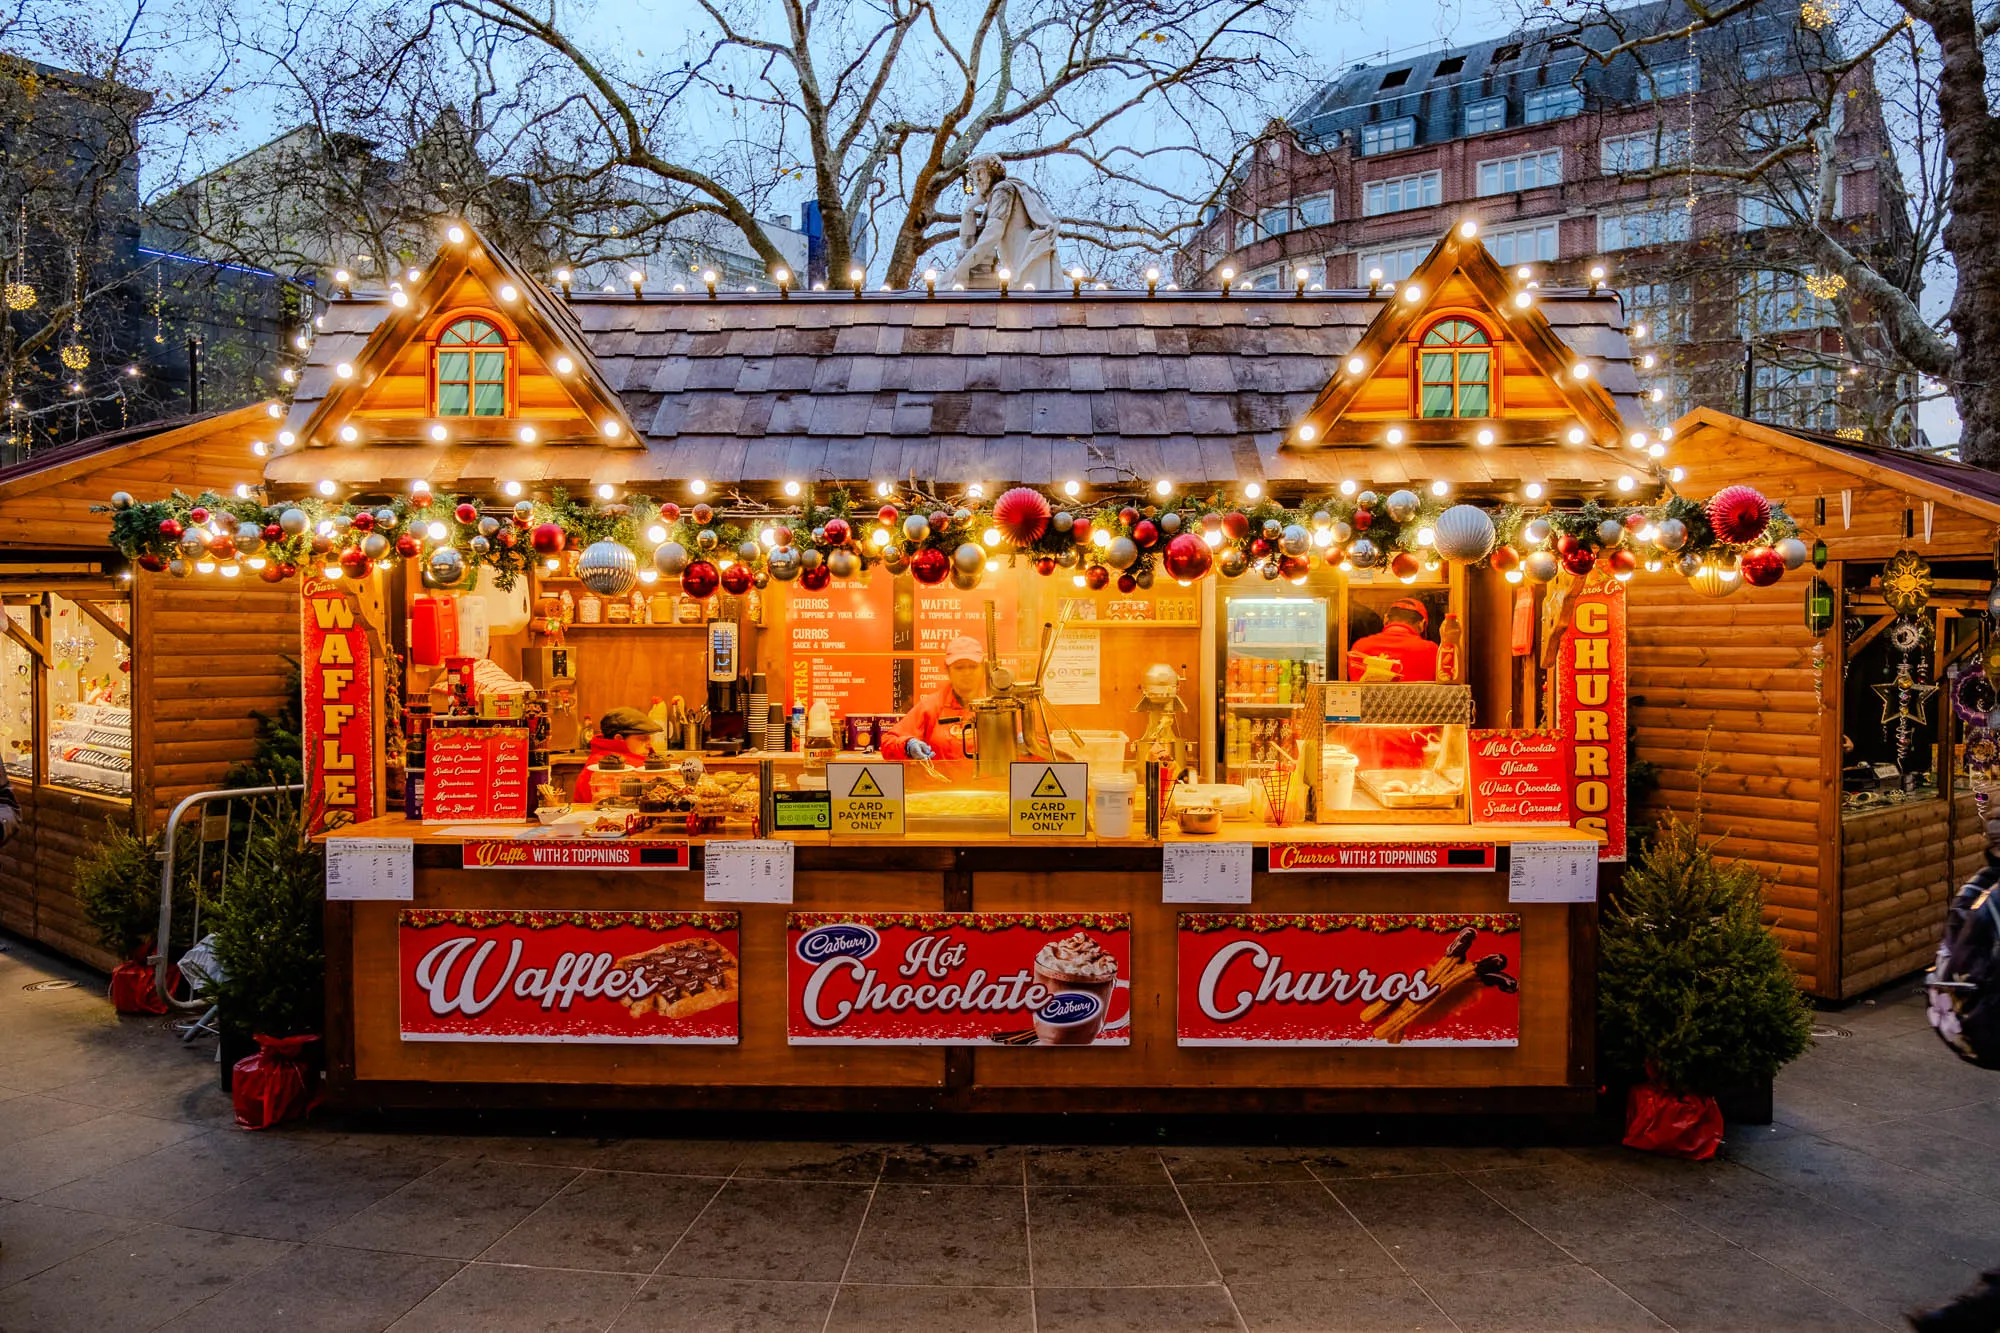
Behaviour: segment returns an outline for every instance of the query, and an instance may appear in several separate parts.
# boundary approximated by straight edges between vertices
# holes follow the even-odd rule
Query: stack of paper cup
[[[750,748],[761,751],[766,748],[766,738],[769,713],[767,691],[767,679],[765,673],[753,673],[751,677],[751,689],[745,714],[747,738]]]
[[[1343,747],[1329,746],[1322,753],[1321,803],[1324,808],[1331,810],[1343,810],[1351,808],[1359,757]]]

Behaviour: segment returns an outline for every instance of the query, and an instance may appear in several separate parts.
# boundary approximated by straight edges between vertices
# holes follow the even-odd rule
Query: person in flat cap
[[[603,714],[589,748],[589,766],[578,775],[574,799],[580,802],[593,800],[592,767],[602,770],[611,761],[610,767],[641,768],[648,749],[647,737],[662,730],[660,726],[638,709],[630,706],[619,706]],[[606,790],[615,794],[616,782],[606,782]]]
[[[1348,657],[1348,680],[1361,680],[1367,673],[1369,658],[1386,658],[1398,682],[1434,682],[1437,678],[1438,645],[1424,636],[1429,620],[1429,609],[1421,599],[1410,597],[1393,602],[1383,613],[1383,627],[1379,632],[1354,640],[1350,645]]]
[[[964,760],[968,758],[962,742],[962,727],[971,721],[970,703],[986,695],[986,656],[978,639],[960,634],[946,645],[943,658],[948,680],[923,698],[883,736],[882,754],[892,761]]]

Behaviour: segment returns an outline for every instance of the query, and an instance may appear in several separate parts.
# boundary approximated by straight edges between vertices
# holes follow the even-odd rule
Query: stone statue
[[[1044,200],[1034,189],[1006,177],[1004,165],[997,155],[982,153],[968,162],[966,184],[967,200],[960,224],[961,258],[948,279],[969,289],[993,289],[999,287],[998,269],[1008,269],[1011,290],[1053,290],[1062,280],[1054,252],[1058,221]]]

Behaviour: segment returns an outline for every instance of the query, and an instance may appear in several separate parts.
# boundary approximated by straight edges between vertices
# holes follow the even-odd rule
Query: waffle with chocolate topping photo
[[[616,967],[636,973],[651,989],[642,997],[621,1000],[635,1018],[653,1014],[669,1019],[685,1018],[738,1000],[740,968],[739,959],[717,940],[690,937],[616,960]]]

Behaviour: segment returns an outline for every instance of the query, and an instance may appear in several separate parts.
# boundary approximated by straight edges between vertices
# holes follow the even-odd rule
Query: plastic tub
[[[1093,783],[1101,776],[1123,768],[1129,737],[1124,731],[1079,729],[1074,732],[1057,730],[1052,737],[1053,744],[1059,754],[1082,760],[1089,766]]]
[[[1098,837],[1123,838],[1133,835],[1133,799],[1137,784],[1136,778],[1129,773],[1119,772],[1092,776],[1091,785],[1092,822]]]
[[[1321,808],[1328,811],[1338,811],[1352,808],[1358,761],[1358,756],[1349,751],[1329,749],[1322,756]]]

